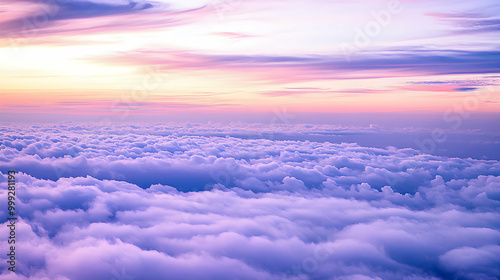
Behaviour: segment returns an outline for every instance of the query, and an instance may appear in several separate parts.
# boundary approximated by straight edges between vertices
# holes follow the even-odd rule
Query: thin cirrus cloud
[[[336,74],[340,72],[377,71],[381,72],[386,71],[401,72],[399,75],[406,75],[410,76],[414,74],[437,75],[500,73],[500,52],[494,51],[407,51],[399,50],[392,56],[388,56],[382,53],[362,56],[355,60],[350,62],[339,56],[321,56],[313,55],[303,56],[221,55],[213,55],[190,53],[174,51],[150,51],[138,50],[133,52],[119,55],[113,58],[108,58],[108,62],[123,63],[144,65],[157,64],[168,69],[204,69],[273,68],[302,68],[313,73],[321,71]]]
[[[500,19],[497,14],[493,13],[490,11],[486,11],[481,13],[429,13],[428,15],[436,18],[451,25],[456,27],[455,33],[459,34],[476,33],[474,34],[496,32],[500,29]]]
[[[493,86],[498,85],[498,80],[493,77],[488,79],[466,80],[438,80],[428,81],[408,82],[407,85],[402,86],[398,87],[399,89],[406,90],[426,92],[469,92],[478,90],[485,86]]]
[[[202,9],[205,5],[199,1],[188,1],[182,5],[173,5],[165,1],[127,1],[85,0],[56,0],[43,2],[26,0],[27,1],[6,1],[5,5],[7,14],[12,13],[12,18],[6,21],[0,21],[1,30],[0,37],[30,37],[66,35],[77,35],[118,31],[123,28],[134,29],[132,24],[120,21],[126,18],[136,25],[136,29],[149,29],[175,25],[176,19],[174,14],[184,12]],[[21,3],[26,3],[25,12],[17,13],[9,12],[9,8],[22,11],[23,7]],[[163,17],[163,20],[152,20],[151,17]],[[148,18],[150,20],[141,20],[141,15]],[[136,13],[137,17],[129,17]]]
[[[366,89],[358,88],[354,89],[336,90],[332,90],[316,88],[303,89],[297,88],[295,89],[291,89],[276,91],[267,91],[260,93],[268,96],[288,96],[301,95],[316,94],[336,96],[342,96],[344,93],[344,96],[351,96],[355,94],[381,94],[386,93],[392,90],[386,90]]]

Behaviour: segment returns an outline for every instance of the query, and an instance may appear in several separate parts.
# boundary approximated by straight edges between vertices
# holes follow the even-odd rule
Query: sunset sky
[[[328,280],[500,280],[500,0],[0,0],[0,202],[0,280],[156,280]]]
[[[259,113],[285,109],[291,112],[343,113],[348,112],[445,112],[462,100],[489,86],[497,87],[500,74],[500,4],[497,0],[469,1],[357,0],[350,1],[258,0],[221,0],[217,1],[195,0],[173,1],[83,0],[79,1],[59,0],[3,0],[0,4],[0,107],[4,118],[14,118],[14,114],[73,115],[160,115],[196,112],[217,113]],[[480,101],[479,112],[500,112],[500,98],[496,91]]]

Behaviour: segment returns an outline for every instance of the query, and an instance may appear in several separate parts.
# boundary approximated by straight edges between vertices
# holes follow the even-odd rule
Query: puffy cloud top
[[[8,273],[6,261],[1,263],[2,279],[331,279],[495,279],[500,278],[500,223],[500,162],[493,161],[440,157],[422,154],[412,149],[380,148],[363,147],[355,144],[335,144],[293,140],[279,141],[269,137],[255,137],[263,128],[251,129],[214,125],[212,130],[194,125],[184,125],[182,130],[173,125],[125,125],[108,129],[79,124],[18,126],[15,130],[4,127],[0,155],[0,170],[4,176],[9,169],[17,170],[18,223],[18,275]],[[6,178],[2,176],[1,200],[6,201]],[[333,130],[333,127],[310,126],[310,130]],[[0,229],[0,235],[8,236],[8,229],[4,223]],[[9,247],[3,238],[0,242],[1,251]],[[7,215],[3,208],[0,213],[5,222]]]

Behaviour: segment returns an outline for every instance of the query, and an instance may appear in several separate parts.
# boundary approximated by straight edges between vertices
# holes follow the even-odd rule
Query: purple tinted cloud
[[[500,162],[425,155],[411,149],[361,147],[355,144],[336,144],[305,141],[281,141],[269,139],[248,139],[214,135],[262,131],[271,128],[260,125],[213,125],[211,129],[202,125],[121,125],[109,130],[91,125],[70,123],[58,125],[19,125],[2,141],[0,163],[2,169],[14,168],[18,170],[17,194],[19,206],[18,239],[18,276],[9,275],[5,262],[1,263],[2,279],[163,279],[493,279],[499,278],[500,206]],[[288,126],[294,134],[301,130],[318,133],[377,132],[364,129],[319,125]],[[1,176],[1,197],[7,197],[5,176]],[[5,239],[0,239],[0,249],[8,248]],[[5,222],[0,229],[0,234],[7,236]],[[7,214],[1,209],[0,214],[4,220]]]
[[[143,65],[160,64],[166,69],[228,69],[244,69],[248,70],[266,68],[294,68],[303,69],[305,73],[326,74],[330,73],[335,77],[339,78],[339,74],[357,71],[377,70],[387,72],[377,72],[376,76],[391,75],[397,75],[389,71],[399,71],[399,75],[405,75],[412,76],[417,73],[429,75],[472,74],[496,73],[500,72],[499,51],[427,50],[409,48],[405,49],[392,49],[392,55],[388,56],[384,53],[373,52],[365,55],[359,55],[351,61],[346,61],[345,57],[337,55],[310,55],[306,54],[299,56],[263,55],[211,55],[164,50],[139,50],[125,54],[120,54],[114,57],[94,58],[98,60],[120,64]],[[322,79],[322,76],[315,76],[309,79]],[[374,73],[368,73],[366,77],[374,76]]]

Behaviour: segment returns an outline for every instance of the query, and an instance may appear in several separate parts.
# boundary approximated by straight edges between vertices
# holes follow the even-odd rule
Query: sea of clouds
[[[142,124],[110,126],[91,124],[66,123],[57,125],[1,124],[0,152],[1,218],[6,221],[7,182],[5,175],[11,168],[17,171],[17,211],[20,219],[17,223],[17,274],[9,273],[5,259],[0,264],[1,279],[118,279],[360,279],[499,279],[500,272],[500,161],[466,159],[427,155],[412,149],[362,147],[356,144],[287,140],[276,140],[278,134],[297,135],[305,133],[314,134],[377,133],[377,127],[360,128],[314,125],[292,125],[276,127],[255,124],[207,125],[185,124]],[[6,238],[0,238],[0,250],[3,260],[8,248]],[[0,228],[0,236],[9,236],[8,228],[4,222]]]

